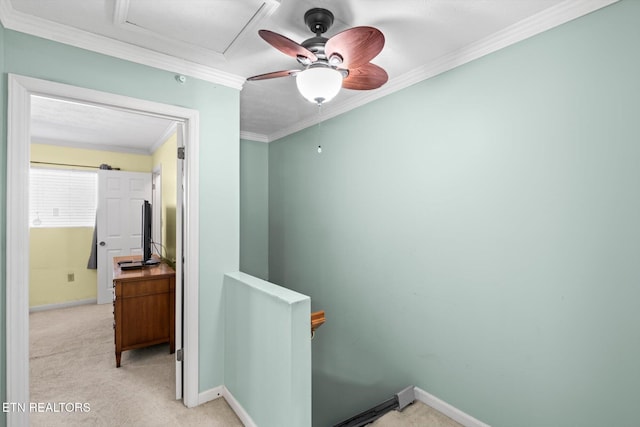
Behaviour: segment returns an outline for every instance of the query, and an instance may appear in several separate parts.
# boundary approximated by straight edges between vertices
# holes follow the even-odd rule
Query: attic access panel
[[[216,55],[221,59],[248,33],[253,33],[260,21],[270,15],[279,6],[280,0],[156,0],[116,0],[114,17],[116,25],[120,25],[132,31],[140,32],[174,46],[183,45],[191,50]]]

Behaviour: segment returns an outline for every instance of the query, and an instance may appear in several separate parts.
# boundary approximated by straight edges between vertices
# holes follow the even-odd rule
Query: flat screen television
[[[146,265],[154,265],[160,262],[156,259],[152,259],[152,213],[151,204],[145,199],[142,205],[142,230],[141,234],[142,262]]]

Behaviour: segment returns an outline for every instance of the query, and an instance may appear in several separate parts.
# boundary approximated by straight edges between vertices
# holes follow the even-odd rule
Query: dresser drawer
[[[168,278],[163,279],[149,280],[144,280],[132,282],[120,283],[116,283],[117,296],[125,298],[149,295],[159,293],[168,293],[171,289],[170,282],[172,281]]]

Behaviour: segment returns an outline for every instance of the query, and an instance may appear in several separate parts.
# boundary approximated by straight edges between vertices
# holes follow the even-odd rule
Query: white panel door
[[[110,170],[98,170],[98,205],[97,216],[98,268],[98,281],[97,300],[99,304],[109,303],[113,302],[113,257],[135,254],[141,254],[142,205],[144,200],[150,200],[152,196],[151,185],[152,178],[151,173],[129,172]]]

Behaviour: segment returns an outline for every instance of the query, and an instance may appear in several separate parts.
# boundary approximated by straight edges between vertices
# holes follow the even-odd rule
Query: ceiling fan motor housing
[[[325,51],[325,45],[328,40],[329,39],[321,36],[317,36],[308,39],[300,44],[307,49],[312,52],[321,60],[326,60]]]
[[[314,8],[309,10],[305,13],[304,18],[305,23],[309,28],[312,32],[319,36],[327,31],[332,25],[334,21],[334,15],[328,10],[321,8]]]

